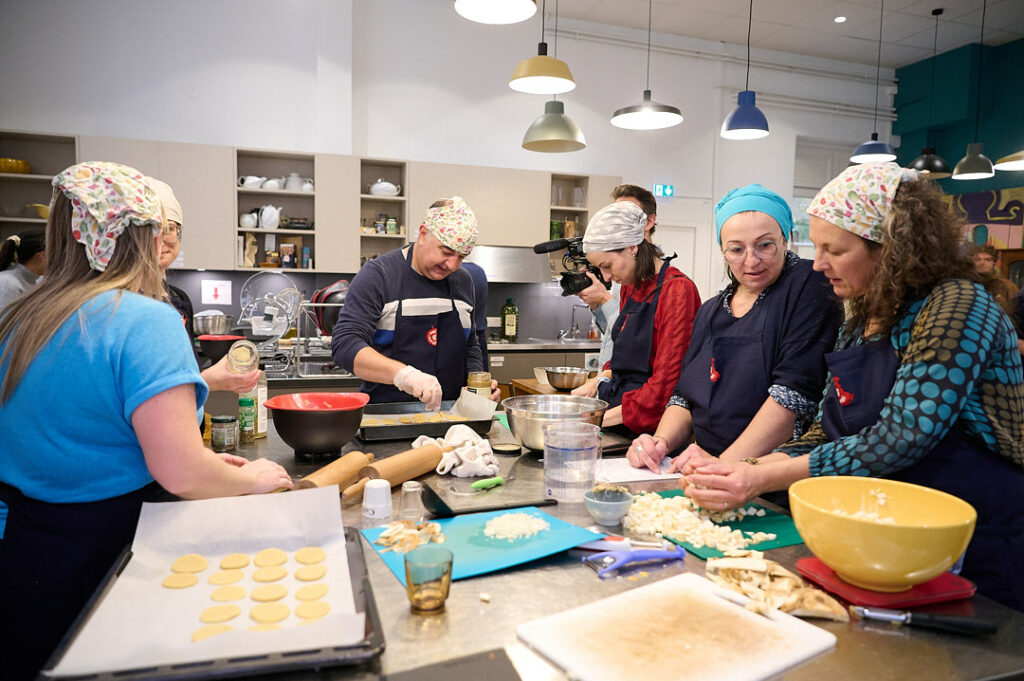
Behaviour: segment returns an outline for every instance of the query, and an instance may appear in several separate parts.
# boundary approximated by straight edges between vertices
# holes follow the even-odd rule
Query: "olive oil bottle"
[[[501,337],[511,342],[516,342],[518,333],[519,310],[515,303],[515,298],[508,298],[501,311]]]

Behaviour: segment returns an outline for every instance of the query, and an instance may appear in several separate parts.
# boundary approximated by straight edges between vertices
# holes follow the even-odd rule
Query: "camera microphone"
[[[540,254],[547,253],[567,248],[572,243],[570,239],[563,238],[539,243],[533,247],[534,252]]]

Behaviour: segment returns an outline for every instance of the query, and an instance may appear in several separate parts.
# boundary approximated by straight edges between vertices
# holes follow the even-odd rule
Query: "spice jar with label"
[[[244,443],[254,443],[255,437],[256,406],[252,397],[241,397],[239,400],[239,442]]]
[[[216,452],[225,452],[234,451],[236,446],[236,418],[233,416],[211,416],[211,448]]]
[[[484,371],[473,371],[468,373],[466,389],[489,399],[491,393],[491,376],[490,372]]]
[[[386,233],[394,235],[399,233],[398,223],[396,218],[392,216],[389,216],[386,221]]]

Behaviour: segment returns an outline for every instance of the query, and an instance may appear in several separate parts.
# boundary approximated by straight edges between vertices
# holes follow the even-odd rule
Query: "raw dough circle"
[[[218,623],[227,621],[239,615],[241,611],[238,605],[230,604],[222,604],[210,607],[204,610],[200,615],[200,621],[207,623]]]
[[[319,599],[314,601],[305,601],[296,606],[295,613],[298,617],[308,620],[313,620],[321,618],[329,612],[331,606],[325,601]]]
[[[195,574],[187,573],[174,573],[165,577],[162,584],[165,588],[176,589],[186,588],[194,585],[198,582],[198,578]]]
[[[295,572],[295,577],[301,581],[315,581],[321,579],[326,573],[327,567],[321,563],[317,565],[308,565],[298,568]]]
[[[295,594],[296,599],[303,601],[312,601],[322,598],[328,591],[328,585],[325,583],[307,584],[298,589]]]
[[[212,574],[208,580],[209,583],[213,585],[220,585],[233,584],[241,580],[244,576],[244,572],[239,569],[232,569],[228,570],[225,570]]]
[[[175,560],[171,568],[172,572],[179,573],[197,573],[205,570],[208,566],[207,560],[202,555],[192,553],[184,555]]]
[[[231,625],[219,624],[215,624],[202,627],[198,629],[192,634],[191,641],[196,642],[203,640],[212,636],[224,633],[232,630]]]
[[[213,591],[211,595],[211,600],[219,602],[223,602],[239,600],[244,598],[246,594],[245,588],[238,586],[222,586]]]
[[[284,564],[287,560],[287,554],[282,550],[274,548],[268,548],[257,553],[253,562],[256,567],[278,566]]]
[[[249,565],[250,559],[247,554],[239,553],[233,553],[223,558],[220,562],[219,567],[223,570],[236,569],[245,567]]]
[[[271,623],[278,622],[288,617],[290,611],[288,606],[279,602],[270,602],[257,605],[251,609],[250,616],[253,620],[259,623]]]
[[[295,560],[300,563],[308,565],[320,563],[324,561],[326,557],[325,551],[319,547],[309,546],[298,550],[295,554]]]
[[[248,631],[271,631],[284,629],[281,625],[273,623],[265,623],[253,625],[248,628]]]
[[[287,595],[287,590],[285,586],[281,584],[267,584],[254,588],[250,597],[254,600],[263,602],[280,600]]]
[[[287,571],[285,568],[278,566],[270,566],[268,567],[261,567],[254,571],[253,575],[253,579],[258,582],[271,582],[279,580],[283,578],[287,575]]]

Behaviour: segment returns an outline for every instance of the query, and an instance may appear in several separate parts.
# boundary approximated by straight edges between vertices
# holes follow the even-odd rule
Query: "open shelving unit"
[[[39,134],[14,131],[0,131],[0,157],[21,159],[28,162],[31,167],[29,173],[0,173],[0,241],[28,227],[45,227],[46,219],[40,218],[31,204],[49,205],[52,193],[52,179],[55,174],[74,164],[77,159],[77,140],[74,136]]]
[[[369,159],[360,159],[360,192],[359,196],[360,208],[360,264],[385,253],[404,246],[408,239],[407,222],[407,210],[406,163],[402,161]],[[396,218],[398,233],[369,233],[363,230],[373,229],[374,221],[382,215]],[[379,180],[384,180],[400,187],[400,193],[396,196],[369,194],[369,187]]]

